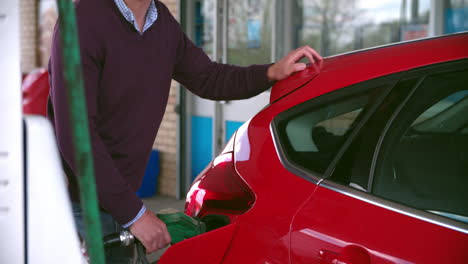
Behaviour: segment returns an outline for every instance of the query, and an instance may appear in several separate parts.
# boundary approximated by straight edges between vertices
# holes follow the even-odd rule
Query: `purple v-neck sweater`
[[[171,82],[174,78],[194,93],[204,98],[219,100],[228,100],[248,98],[258,94],[270,86],[266,72],[269,65],[254,65],[247,67],[241,67],[213,63],[202,50],[194,45],[183,32],[180,26],[163,4],[157,0],[158,20],[141,36],[134,28],[119,12],[113,0],[80,0],[76,7],[88,112],[90,133],[92,144],[97,188],[100,206],[111,214],[122,225],[133,219],[142,207],[142,202],[135,193],[140,186],[153,143],[166,107]],[[70,194],[73,200],[78,200],[77,182],[76,178],[68,106],[62,71],[59,32],[56,27],[53,39],[52,50],[49,68],[51,87],[49,106],[49,117],[54,125],[60,151],[69,181]]]

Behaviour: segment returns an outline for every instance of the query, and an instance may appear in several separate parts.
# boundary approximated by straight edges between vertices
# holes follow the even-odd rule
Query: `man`
[[[141,241],[149,253],[167,246],[171,240],[165,224],[146,208],[135,193],[140,186],[150,151],[166,107],[172,77],[199,96],[215,100],[228,100],[248,98],[258,94],[270,87],[272,82],[286,78],[293,73],[304,69],[306,65],[297,61],[306,56],[312,63],[322,57],[308,46],[293,51],[275,64],[240,67],[212,62],[205,53],[188,39],[165,5],[158,1],[148,0],[80,0],[76,8],[91,139],[92,143],[99,203],[104,215],[126,228]],[[70,193],[73,201],[78,201],[77,183],[74,174],[73,150],[61,61],[61,50],[59,42],[59,30],[55,28],[49,69],[51,80],[51,88],[49,106],[49,117],[54,125],[59,147],[69,181]]]

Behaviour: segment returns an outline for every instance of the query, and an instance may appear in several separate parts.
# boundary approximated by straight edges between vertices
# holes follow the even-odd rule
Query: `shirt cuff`
[[[143,205],[138,213],[135,218],[134,218],[130,221],[122,226],[123,228],[127,228],[133,224],[135,222],[146,212],[146,208],[145,205]]]

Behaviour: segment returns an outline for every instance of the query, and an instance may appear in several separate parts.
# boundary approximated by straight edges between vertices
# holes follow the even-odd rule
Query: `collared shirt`
[[[151,2],[146,14],[145,23],[143,27],[143,31],[140,31],[139,26],[138,28],[137,22],[133,13],[129,7],[125,4],[124,0],[114,0],[115,3],[122,14],[126,20],[130,22],[139,33],[142,34],[157,20],[158,14],[158,13],[154,0],[151,0]]]
[[[141,218],[141,216],[145,213],[147,209],[146,209],[145,205],[143,205],[137,215],[138,216],[136,216],[130,221],[123,225],[122,226],[123,228],[127,228],[131,226],[134,223]]]

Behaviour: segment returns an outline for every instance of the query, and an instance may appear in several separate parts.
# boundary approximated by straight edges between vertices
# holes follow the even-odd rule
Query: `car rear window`
[[[285,156],[289,162],[298,167],[322,176],[335,156],[342,146],[361,118],[363,114],[375,100],[383,86],[378,87],[356,93],[352,86],[334,93],[321,96],[324,98],[316,98],[301,104],[286,111],[278,116],[276,127],[279,141]]]

